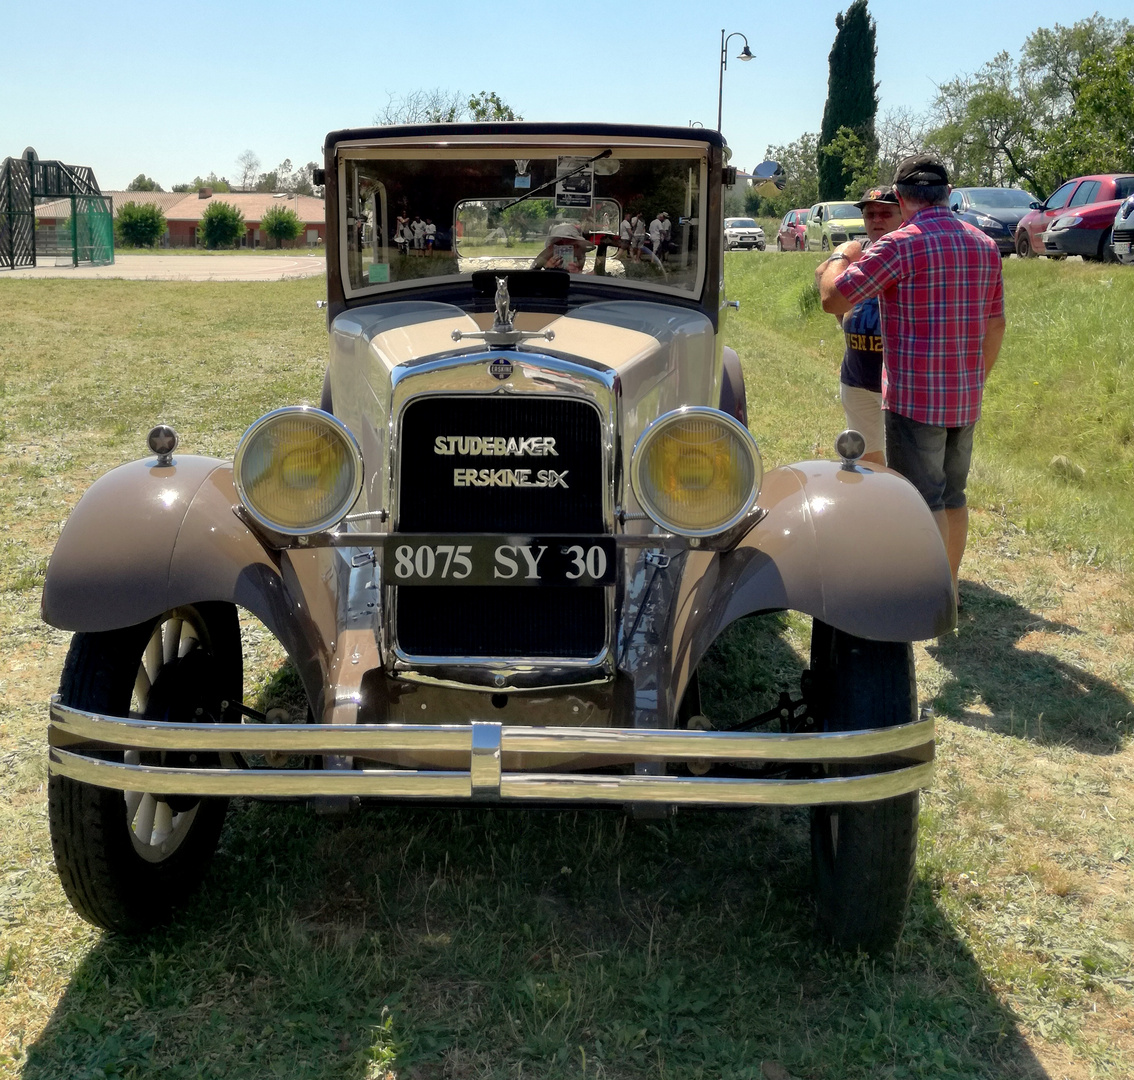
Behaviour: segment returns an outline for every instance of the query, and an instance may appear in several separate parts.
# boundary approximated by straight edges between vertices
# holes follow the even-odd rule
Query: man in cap
[[[906,224],[876,241],[866,253],[856,240],[840,245],[815,276],[824,310],[839,316],[867,297],[879,296],[884,359],[883,390],[887,463],[914,483],[932,510],[943,539],[957,593],[957,579],[967,537],[968,521],[965,487],[971,458],[973,430],[979,415],[985,380],[998,355],[1005,328],[1001,259],[995,242],[948,211],[949,179],[944,165],[930,154],[916,154],[898,163],[893,188]]]
[[[564,269],[571,273],[584,273],[587,252],[595,248],[595,244],[585,238],[575,223],[570,221],[560,221],[553,225],[549,231],[547,244],[533,262],[532,269]]]
[[[858,430],[864,437],[866,445],[862,460],[885,465],[885,438],[881,388],[883,347],[878,299],[871,296],[842,315],[836,315],[845,336],[845,352],[840,371],[840,395],[848,427]],[[897,196],[888,188],[869,188],[855,205],[862,212],[868,237],[864,250],[872,243],[903,224]]]

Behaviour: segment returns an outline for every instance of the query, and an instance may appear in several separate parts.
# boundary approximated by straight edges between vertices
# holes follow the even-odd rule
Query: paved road
[[[325,274],[325,257],[312,255],[238,255],[234,254],[188,255],[116,255],[115,263],[108,266],[89,267],[55,266],[53,260],[41,260],[35,268],[0,269],[0,281],[13,278],[126,279],[137,280],[222,281],[278,280]]]

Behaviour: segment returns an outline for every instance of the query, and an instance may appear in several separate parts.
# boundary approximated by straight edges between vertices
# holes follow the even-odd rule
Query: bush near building
[[[128,202],[118,208],[115,223],[116,242],[121,246],[138,247],[154,247],[165,232],[167,227],[166,218],[158,206],[151,204]]]
[[[225,202],[214,202],[207,207],[200,220],[197,230],[198,243],[202,243],[209,249],[237,247],[245,233],[245,223],[243,213],[237,208]]]
[[[276,241],[277,248],[282,247],[284,241],[290,242],[296,240],[303,231],[303,223],[295,212],[290,207],[280,205],[270,207],[263,215],[261,222],[261,229],[270,238]]]

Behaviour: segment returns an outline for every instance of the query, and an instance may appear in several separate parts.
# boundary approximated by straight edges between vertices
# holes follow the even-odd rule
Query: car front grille
[[[603,420],[586,400],[511,394],[418,397],[409,403],[402,415],[399,445],[398,532],[444,534],[495,533],[519,536],[598,535],[608,532],[604,524]],[[402,652],[414,657],[477,658],[593,658],[601,652],[606,636],[606,591],[603,587],[475,586],[397,588],[395,635]]]

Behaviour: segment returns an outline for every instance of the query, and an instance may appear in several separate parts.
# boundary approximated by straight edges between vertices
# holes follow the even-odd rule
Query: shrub
[[[267,236],[276,241],[278,247],[282,247],[283,241],[293,241],[302,233],[303,223],[295,212],[289,207],[282,205],[273,205],[264,214],[261,221],[261,228]]]
[[[209,249],[237,247],[245,232],[244,214],[237,208],[225,202],[211,202],[204,212],[197,229],[198,243],[203,243]]]
[[[167,226],[166,219],[159,207],[149,204],[138,204],[131,201],[119,207],[115,221],[116,240],[120,245],[135,247],[154,247],[165,231]]]

